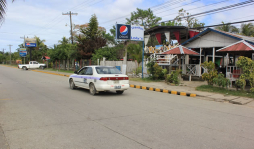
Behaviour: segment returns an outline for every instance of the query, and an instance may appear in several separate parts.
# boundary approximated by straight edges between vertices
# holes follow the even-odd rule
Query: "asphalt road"
[[[38,148],[85,148],[118,149],[122,148],[131,149],[144,149],[148,148],[163,149],[254,149],[254,108],[238,105],[210,101],[194,98],[131,88],[122,95],[118,95],[114,93],[105,93],[95,96],[91,96],[87,90],[80,89],[74,90],[69,89],[67,77],[52,75],[30,71],[25,71],[4,66],[0,66],[0,148],[29,148],[33,149]]]

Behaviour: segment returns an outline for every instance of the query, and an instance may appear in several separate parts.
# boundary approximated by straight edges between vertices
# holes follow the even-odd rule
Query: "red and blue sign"
[[[128,31],[128,30],[127,26],[124,25],[120,27],[120,33],[123,35],[127,35]]]
[[[26,57],[27,55],[27,53],[26,48],[20,48],[19,51],[19,55],[22,57]]]
[[[25,43],[25,47],[36,47],[36,43]]]
[[[131,39],[131,25],[117,24],[116,25],[116,39],[127,40]]]

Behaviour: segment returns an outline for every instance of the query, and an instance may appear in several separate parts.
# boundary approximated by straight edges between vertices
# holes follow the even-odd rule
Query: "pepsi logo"
[[[121,26],[120,29],[120,33],[123,35],[127,35],[128,33],[128,28],[125,26]]]

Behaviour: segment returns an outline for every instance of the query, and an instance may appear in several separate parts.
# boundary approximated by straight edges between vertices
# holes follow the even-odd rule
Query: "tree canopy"
[[[135,25],[144,26],[145,29],[147,29],[151,27],[155,26],[159,23],[158,22],[162,20],[162,18],[158,17],[156,17],[153,13],[153,11],[149,8],[148,10],[144,10],[137,8],[137,11],[135,11],[131,13],[131,17],[130,18],[126,18],[127,22],[125,23],[128,24]]]
[[[98,30],[98,23],[96,15],[94,13],[90,19],[90,21],[87,27],[85,28],[80,28],[81,35],[79,35],[76,37],[78,42],[77,45],[78,51],[81,56],[81,58],[85,58],[90,59],[95,51],[95,50],[100,48],[106,45],[106,40],[107,39],[103,38],[103,32],[100,30]]]

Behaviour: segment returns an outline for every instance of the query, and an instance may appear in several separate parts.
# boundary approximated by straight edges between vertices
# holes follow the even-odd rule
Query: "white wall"
[[[105,61],[105,65],[103,61],[100,61],[100,66],[105,66],[103,65],[107,66],[111,66],[115,67],[116,66],[120,66],[121,68],[121,72],[122,70],[122,65],[125,63],[122,61]],[[138,67],[137,63],[136,63],[133,61],[127,61],[127,73],[131,73]],[[144,68],[143,72],[146,73],[147,73],[146,70],[146,68]],[[139,66],[142,66],[142,64],[141,62]]]

